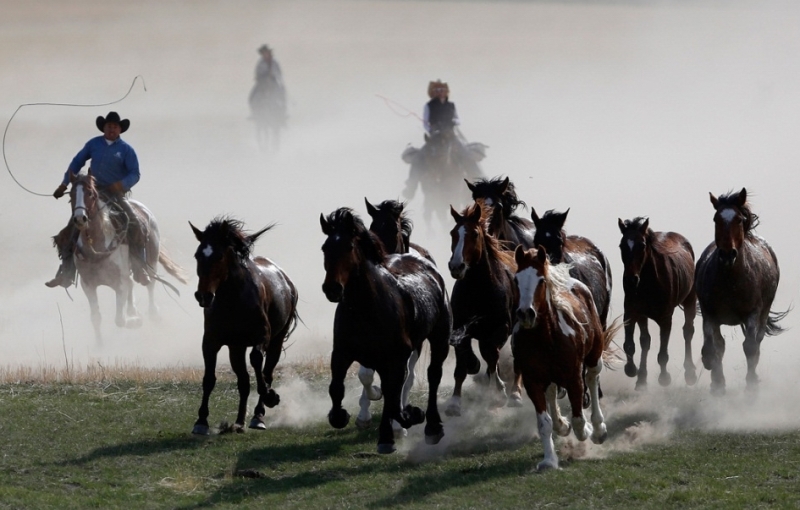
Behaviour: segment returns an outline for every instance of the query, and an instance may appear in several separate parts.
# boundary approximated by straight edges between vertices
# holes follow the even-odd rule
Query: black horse
[[[271,408],[280,402],[279,396],[272,387],[274,369],[280,357],[284,343],[296,326],[298,319],[296,307],[298,296],[295,286],[286,274],[270,259],[251,256],[252,246],[270,226],[250,235],[244,234],[242,222],[231,218],[220,217],[215,219],[202,231],[190,224],[195,235],[200,244],[195,254],[199,283],[195,297],[204,311],[204,332],[202,349],[205,367],[202,403],[192,433],[204,435],[209,434],[208,415],[208,401],[216,382],[215,371],[218,353],[222,346],[228,346],[231,366],[238,379],[239,405],[234,430],[244,433],[244,422],[250,385],[245,356],[247,348],[251,347],[250,362],[255,372],[259,397],[249,428],[264,429],[265,406]]]
[[[387,253],[401,254],[415,252],[435,263],[429,251],[410,240],[414,224],[404,211],[406,203],[393,200],[386,200],[377,205],[373,205],[365,198],[366,205],[368,213],[372,219],[369,230],[376,234],[383,243]]]
[[[334,321],[333,349],[331,357],[332,378],[329,390],[332,406],[327,419],[334,428],[343,428],[348,424],[350,415],[342,406],[345,374],[354,361],[373,369],[380,375],[384,407],[379,429],[378,453],[395,452],[392,420],[396,420],[404,429],[427,420],[425,429],[426,443],[435,444],[445,435],[437,403],[437,393],[442,375],[442,367],[448,353],[452,326],[452,316],[443,277],[428,260],[413,254],[387,255],[384,247],[375,234],[367,230],[360,218],[350,208],[340,208],[326,217],[320,214],[321,229],[327,238],[322,247],[326,277],[321,288],[329,301],[338,303]],[[412,406],[401,407],[401,394],[407,374],[407,362],[413,350],[419,352],[426,337],[430,344],[431,360],[428,369],[429,396],[427,409],[424,416],[420,408]]]
[[[751,392],[757,390],[758,380],[756,369],[760,355],[760,345],[765,335],[775,336],[784,330],[779,323],[790,311],[774,312],[770,310],[778,287],[780,272],[776,255],[768,243],[753,231],[759,223],[758,216],[753,213],[747,200],[746,188],[737,193],[730,193],[717,198],[709,192],[711,202],[714,207],[715,239],[704,251],[698,260],[695,272],[695,283],[703,321],[704,344],[701,353],[704,367],[711,371],[711,393],[716,394],[725,394],[725,379],[722,367],[722,359],[725,349],[725,340],[720,331],[720,325],[740,325],[745,336],[743,347],[747,362],[746,389]]]
[[[485,205],[491,207],[492,213],[489,223],[489,233],[505,244],[505,249],[513,250],[520,244],[526,249],[534,247],[533,240],[535,232],[534,224],[530,220],[518,216],[514,213],[519,206],[526,208],[525,202],[518,198],[513,182],[508,178],[496,177],[492,179],[479,179],[474,182],[464,179],[475,200],[482,199]]]

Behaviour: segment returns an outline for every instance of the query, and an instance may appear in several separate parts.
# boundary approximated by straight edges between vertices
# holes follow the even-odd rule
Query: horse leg
[[[418,349],[413,349],[407,361],[407,368],[406,375],[401,394],[401,408],[406,409],[409,404],[409,398],[410,392],[413,387],[415,380],[415,368],[418,361],[420,353]],[[395,419],[392,424],[395,436],[398,438],[407,436],[407,430],[400,425]]]
[[[433,338],[429,338],[431,358],[427,371],[428,379],[428,402],[426,413],[425,440],[427,444],[438,444],[444,435],[444,431],[440,414],[438,408],[438,390],[443,374],[443,365],[449,353],[449,327],[445,327],[445,333],[439,336],[432,335]]]
[[[264,419],[266,408],[264,402],[267,392],[267,387],[264,378],[263,370],[264,358],[264,354],[259,346],[254,346],[250,353],[250,363],[254,370],[259,398],[258,402],[255,408],[253,417],[248,427],[254,429],[265,430],[266,426]],[[249,380],[248,382],[248,392],[249,390]]]
[[[133,285],[128,286],[126,305],[126,311],[125,326],[129,328],[136,328],[141,327],[142,321],[136,306],[135,296],[133,290]]]
[[[492,402],[491,407],[496,408],[505,406],[507,402],[507,398],[505,390],[505,385],[499,376],[497,368],[499,357],[500,346],[502,346],[502,342],[491,341],[495,339],[490,339],[490,341],[478,341],[481,354],[487,364],[487,368],[486,372],[489,385],[494,381],[497,393],[492,396]]]
[[[91,318],[91,321],[94,329],[96,341],[98,345],[102,344],[101,321],[101,316],[97,294],[97,287],[84,284],[85,280],[81,279],[81,284],[85,294],[89,302]]]
[[[331,357],[331,382],[329,386],[329,395],[331,399],[332,405],[331,409],[328,414],[329,423],[335,428],[340,429],[345,427],[349,423],[350,417],[349,413],[341,406],[345,392],[344,381],[347,371],[353,362],[352,358],[342,353],[341,350],[334,347]]]
[[[558,459],[555,449],[552,435],[553,431],[553,421],[547,410],[547,404],[545,394],[545,389],[542,384],[532,381],[530,377],[523,377],[523,382],[528,395],[534,405],[537,415],[537,427],[544,453],[544,460],[537,464],[537,471],[542,471],[548,469],[558,469]]]
[[[749,394],[757,392],[759,383],[759,379],[756,373],[756,368],[760,358],[760,346],[766,331],[766,322],[768,318],[768,314],[763,318],[753,313],[746,321],[744,327],[745,339],[743,343],[743,348],[747,361],[746,390]]]
[[[660,345],[657,357],[657,361],[660,367],[660,372],[658,381],[661,386],[669,386],[671,382],[671,376],[668,371],[667,366],[669,359],[668,348],[672,324],[672,319],[671,314],[662,318],[656,323],[659,325],[660,339]]]
[[[274,371],[281,357],[283,350],[284,341],[288,332],[288,328],[284,328],[279,334],[271,338],[267,347],[264,365],[262,373],[265,385],[265,392],[261,397],[262,401],[267,408],[273,408],[280,404],[280,397],[273,387],[273,380]]]
[[[629,377],[635,377],[638,372],[633,357],[635,353],[635,348],[634,335],[636,322],[632,315],[627,310],[624,314],[624,327],[625,339],[623,347],[627,360],[625,367],[624,366],[625,374]]]
[[[135,305],[129,303],[133,298],[133,284],[129,277],[123,277],[119,287],[115,289],[116,297],[116,310],[115,323],[118,327],[137,328],[142,325],[141,317],[135,316],[127,316],[126,311],[131,310],[136,313]]]
[[[640,340],[641,354],[637,380],[635,387],[636,390],[646,390],[647,386],[647,377],[648,373],[647,368],[647,359],[651,344],[651,336],[648,327],[648,321],[647,317],[642,317],[637,321],[640,331]]]
[[[591,407],[592,409],[591,420],[593,427],[591,438],[592,442],[596,444],[601,444],[608,438],[607,428],[604,422],[604,417],[600,408],[600,397],[599,393],[600,381],[599,376],[603,366],[602,360],[598,360],[596,367],[587,367],[587,382],[591,399]]]
[[[511,393],[508,400],[507,405],[509,407],[522,407],[522,378],[520,370],[515,359],[513,365],[514,375],[514,379]]]
[[[396,449],[392,422],[395,418],[404,428],[408,428],[425,420],[420,408],[413,408],[419,413],[401,410],[400,404],[402,387],[404,380],[404,369],[394,368],[380,371],[381,387],[384,397],[384,406],[379,426],[378,453],[383,454],[393,453]]]
[[[725,391],[725,379],[721,363],[725,348],[725,343],[724,338],[721,333],[719,324],[714,323],[704,314],[703,319],[704,344],[701,350],[701,357],[704,367],[711,372],[711,393],[714,395],[724,395]]]
[[[576,367],[576,371],[567,378],[571,381],[566,387],[572,411],[572,428],[577,439],[584,442],[593,432],[593,428],[585,419],[583,411],[583,407],[584,387],[582,373],[582,363],[581,366]]]
[[[239,395],[239,403],[236,420],[234,426],[234,431],[238,433],[245,432],[244,424],[246,413],[247,401],[250,391],[250,382],[245,359],[246,347],[235,346],[229,346],[229,358],[232,370],[237,375],[237,387]]]
[[[545,395],[546,395],[547,407],[552,420],[554,431],[560,436],[567,436],[571,430],[571,424],[561,413],[558,403],[558,397],[559,387],[555,384],[551,383],[547,388]]]
[[[363,387],[361,396],[359,400],[360,410],[356,420],[356,426],[363,431],[371,426],[371,421],[370,402],[380,400],[383,396],[381,390],[378,386],[373,385],[375,371],[362,365],[359,369],[358,377]]]
[[[694,385],[697,380],[696,368],[693,360],[691,343],[695,332],[694,321],[696,315],[697,299],[695,292],[690,292],[689,296],[683,301],[684,317],[683,335],[685,343],[685,357],[684,359],[685,381],[687,385]]]
[[[470,336],[466,336],[454,348],[456,356],[456,365],[454,371],[454,381],[455,381],[453,393],[446,406],[445,413],[448,416],[461,416],[461,395],[463,383],[469,372],[468,367],[473,358],[478,362],[478,371],[480,367],[480,363],[472,350],[471,344],[472,340]],[[469,347],[465,347],[466,343]],[[478,373],[476,371],[471,373]]]
[[[220,346],[211,342],[204,337],[202,349],[205,369],[202,385],[203,395],[201,405],[198,411],[198,418],[191,433],[201,435],[209,435],[210,431],[207,419],[209,415],[209,410],[208,405],[209,397],[215,386],[216,379],[215,374],[215,369]]]

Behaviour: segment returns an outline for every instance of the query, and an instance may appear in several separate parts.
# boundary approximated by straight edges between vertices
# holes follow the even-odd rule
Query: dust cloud
[[[120,99],[138,74],[145,78],[122,103],[100,107],[31,106],[21,109],[8,130],[5,144],[7,163],[21,183],[39,193],[52,193],[73,155],[95,133],[94,118],[115,109],[132,123],[124,138],[138,151],[143,175],[133,195],[150,207],[158,219],[165,248],[191,274],[196,243],[186,221],[201,227],[222,212],[241,218],[252,231],[276,221],[254,250],[280,264],[299,286],[303,323],[295,333],[287,361],[329,353],[334,308],[320,291],[323,274],[318,214],[348,205],[366,217],[363,202],[399,198],[408,169],[399,156],[407,144],[421,145],[423,129],[408,111],[421,112],[429,79],[447,80],[467,138],[490,146],[483,167],[486,176],[509,175],[522,199],[539,211],[571,208],[566,231],[591,237],[608,255],[615,276],[622,275],[617,219],[649,215],[653,229],[678,231],[688,237],[698,255],[713,236],[709,196],[746,187],[762,223],[758,232],[772,243],[784,270],[774,309],[785,310],[798,295],[797,201],[800,121],[799,5],[789,1],[644,2],[635,0],[494,2],[378,1],[242,1],[235,4],[207,1],[72,1],[14,0],[5,2],[0,27],[0,119],[5,124],[19,104],[42,102],[97,104]],[[104,343],[94,343],[86,300],[80,289],[52,290],[42,284],[54,275],[58,261],[50,239],[68,220],[67,201],[29,195],[5,175],[0,186],[0,351],[4,365],[41,365],[113,359],[153,366],[201,365],[202,312],[192,297],[195,278],[175,298],[160,286],[155,295],[163,318],[133,331],[113,326],[113,294],[101,288]],[[603,372],[608,420],[631,418],[631,443],[670,435],[666,425],[697,424],[726,429],[795,427],[799,417],[797,312],[783,321],[789,332],[764,341],[759,369],[763,386],[757,405],[745,404],[742,335],[729,327],[725,367],[730,395],[722,400],[709,399],[707,372],[693,389],[683,384],[679,313],[674,324],[670,366],[674,383],[667,391],[657,386],[656,344],[650,358],[650,392],[641,396],[622,372]],[[283,68],[289,99],[289,125],[277,154],[259,150],[247,106],[259,45],[269,43]],[[416,224],[414,240],[430,249],[441,266],[449,259],[449,218],[424,224],[420,194],[407,206]],[[321,420],[327,405],[297,381],[283,384],[283,403],[295,398],[319,402]],[[623,314],[620,283],[613,292],[612,317]],[[699,317],[693,350],[698,363],[702,339]],[[309,416],[287,411],[285,422],[304,423]],[[146,292],[137,288],[140,310],[146,310]],[[448,420],[449,442],[458,420]],[[533,435],[535,419],[523,422]]]

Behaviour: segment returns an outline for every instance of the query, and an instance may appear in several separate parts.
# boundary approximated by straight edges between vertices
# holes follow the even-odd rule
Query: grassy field
[[[330,428],[322,406],[304,421],[286,425],[277,420],[268,431],[195,437],[190,434],[200,397],[198,371],[125,371],[118,368],[86,373],[50,372],[46,383],[41,381],[44,370],[34,374],[39,379],[23,381],[22,373],[6,371],[0,389],[0,508],[430,508],[530,508],[550,506],[577,508],[715,508],[800,507],[800,432],[744,433],[707,432],[688,425],[675,428],[662,440],[636,443],[635,436],[648,430],[642,424],[658,420],[654,416],[630,415],[608,418],[611,445],[627,437],[630,448],[583,445],[572,439],[557,442],[563,469],[537,474],[533,467],[543,457],[531,409],[474,412],[459,419],[446,419],[443,444],[426,447],[419,430],[412,430],[395,455],[381,456],[376,453],[376,430],[358,431],[352,423],[343,431]],[[237,395],[231,374],[222,374],[211,400],[211,423],[234,419]],[[283,370],[277,385],[301,378],[324,401],[325,376],[319,366],[303,370]],[[480,408],[477,401],[465,400],[465,407]],[[415,392],[412,400],[423,402],[422,391]]]

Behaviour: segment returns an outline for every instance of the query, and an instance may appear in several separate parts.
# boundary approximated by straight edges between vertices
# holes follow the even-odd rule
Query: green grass
[[[604,446],[589,447],[589,454],[581,458],[575,440],[558,442],[563,469],[539,474],[532,469],[543,456],[530,409],[497,414],[485,412],[446,421],[446,446],[429,447],[421,440],[421,430],[415,430],[400,446],[400,453],[384,456],[376,454],[377,430],[359,431],[352,424],[341,431],[328,426],[323,409],[318,419],[306,426],[276,426],[264,431],[197,437],[190,435],[200,397],[199,383],[117,382],[73,384],[0,384],[0,508],[428,508],[529,508],[549,506],[576,508],[715,508],[800,507],[800,431],[767,434],[710,433],[688,428],[673,431],[667,440],[604,453]],[[219,382],[211,400],[211,420],[232,419],[237,399],[235,385],[228,377]],[[623,438],[637,417],[609,421],[610,443]]]

